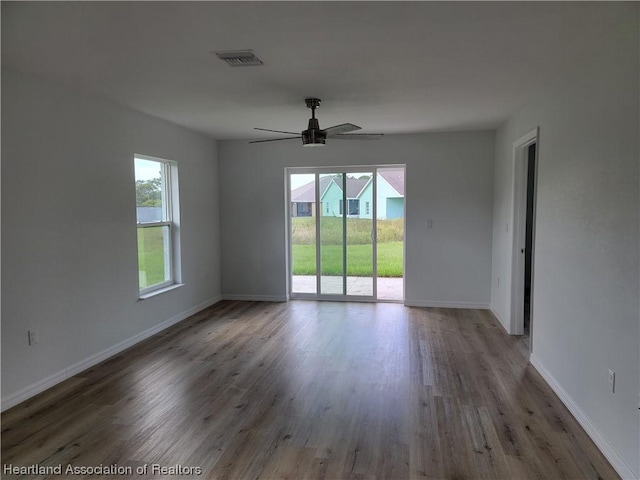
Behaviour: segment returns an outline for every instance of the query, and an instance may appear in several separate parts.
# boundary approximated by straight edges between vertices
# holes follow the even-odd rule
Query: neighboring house
[[[296,188],[291,191],[291,217],[315,217],[315,181],[313,181]],[[322,198],[328,187],[332,183],[333,179],[332,177],[320,177],[320,198]]]
[[[341,176],[332,178],[332,180],[322,195],[320,196],[322,208],[322,216],[342,216],[344,211],[343,184]],[[370,181],[369,177],[359,179],[347,177],[346,182],[347,216],[353,218],[358,218],[361,216],[360,203],[360,196],[366,184]]]
[[[404,169],[400,168],[391,168],[389,169],[378,169],[377,194],[377,210],[376,215],[378,219],[388,219],[403,218],[404,214]],[[360,194],[361,205],[362,209],[360,214],[360,218],[372,218],[373,212],[371,201],[373,194],[373,182],[369,181]]]
[[[404,169],[380,169],[378,173],[377,194],[377,219],[383,219],[403,218],[404,209]],[[358,178],[346,177],[347,217],[352,218],[373,218],[373,183],[370,177]],[[341,177],[326,176],[320,178],[320,188],[321,216],[342,216],[344,209],[343,183]],[[291,191],[291,213],[292,217],[315,216],[315,182],[310,182]]]

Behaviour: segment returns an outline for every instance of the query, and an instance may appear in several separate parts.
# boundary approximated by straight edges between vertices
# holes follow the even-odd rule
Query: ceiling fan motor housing
[[[326,134],[318,129],[309,129],[302,132],[302,136],[303,146],[318,146],[325,145],[326,141]]]
[[[316,146],[325,145],[326,141],[326,133],[320,129],[318,120],[313,116],[308,123],[308,129],[302,132],[302,136],[303,146]]]

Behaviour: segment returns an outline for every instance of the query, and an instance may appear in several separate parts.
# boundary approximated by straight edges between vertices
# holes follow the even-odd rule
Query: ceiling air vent
[[[241,50],[243,51],[215,52],[214,52],[217,57],[225,61],[228,65],[232,67],[251,66],[259,66],[264,63],[256,56],[252,50]]]

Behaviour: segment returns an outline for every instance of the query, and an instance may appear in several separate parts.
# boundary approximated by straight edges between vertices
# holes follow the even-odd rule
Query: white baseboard
[[[614,448],[605,437],[592,422],[584,411],[562,387],[548,371],[544,367],[534,355],[531,355],[530,360],[531,365],[536,369],[576,419],[616,471],[620,475],[622,479],[629,480],[638,480],[638,477],[634,474],[632,470],[618,454]]]
[[[491,311],[491,312],[496,318],[500,323],[504,325],[503,319],[501,317],[497,312],[495,309],[490,306],[489,310]]]
[[[459,302],[425,301],[415,301],[406,299],[404,302],[404,305],[410,307],[420,307],[443,308],[471,309],[489,309],[489,304],[482,303],[476,302]]]
[[[160,332],[202,310],[222,300],[222,296],[217,296],[187,310],[169,319],[104,350],[47,377],[14,393],[2,398],[1,403],[1,410],[4,411],[89,368]]]
[[[497,312],[494,308],[490,307],[489,309],[491,312],[496,318],[499,321],[506,333],[510,334],[509,331],[509,326]]]
[[[271,295],[255,295],[233,294],[223,294],[221,298],[225,300],[240,301],[246,301],[269,302],[287,302],[289,298],[285,295],[281,296]]]

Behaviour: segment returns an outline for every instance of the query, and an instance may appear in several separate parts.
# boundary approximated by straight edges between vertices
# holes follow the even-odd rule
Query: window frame
[[[179,222],[179,200],[177,162],[145,155],[134,154],[134,178],[137,182],[135,175],[135,159],[159,163],[161,172],[161,195],[162,221],[139,222],[136,215],[136,229],[137,235],[141,228],[168,228],[168,243],[165,253],[165,275],[168,279],[141,289],[139,273],[138,272],[138,286],[139,298],[143,299],[165,291],[181,284]],[[138,249],[136,257],[139,272],[140,258]]]

